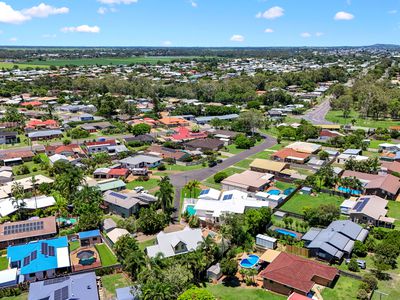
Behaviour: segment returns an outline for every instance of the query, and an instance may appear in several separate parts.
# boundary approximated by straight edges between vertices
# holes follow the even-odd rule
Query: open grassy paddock
[[[322,297],[323,295],[324,300],[342,300],[357,299],[357,294],[358,288],[360,284],[360,281],[349,277],[341,276],[340,276],[333,289],[329,288],[325,288],[322,292]]]
[[[370,119],[370,118],[366,119],[360,118],[358,113],[353,111],[351,112],[349,117],[344,119],[342,111],[336,111],[332,110],[328,112],[325,119],[334,123],[341,124],[341,125],[350,124],[353,119],[356,120],[355,125],[358,126],[376,128],[380,127],[382,128],[386,128],[392,126],[400,125],[400,121],[396,121],[391,119],[377,120]]]

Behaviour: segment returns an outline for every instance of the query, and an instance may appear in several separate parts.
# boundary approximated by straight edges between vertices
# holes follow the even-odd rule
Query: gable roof
[[[284,148],[272,154],[273,157],[279,157],[280,159],[293,158],[303,160],[308,159],[306,158],[310,157],[310,154],[306,153],[299,152],[290,148]]]
[[[153,195],[142,193],[131,192],[127,193],[120,193],[113,191],[108,190],[104,194],[104,202],[109,203],[126,209],[130,209],[136,205],[147,205],[156,201],[156,199]]]
[[[57,233],[56,220],[54,216],[49,217],[36,219],[32,220],[28,220],[16,222],[7,222],[0,225],[0,242],[7,241],[11,241],[25,238],[38,237]],[[34,223],[40,226],[36,226],[37,230],[31,230],[27,231],[19,230],[11,230],[13,225],[16,229],[16,226],[23,227],[31,227],[35,228],[35,225],[29,225]],[[39,224],[38,222],[44,222]]]
[[[274,175],[268,173],[264,173],[247,170],[241,173],[234,174],[228,177],[221,182],[224,185],[228,185],[235,186],[248,189],[250,187],[254,187],[258,188],[267,184],[271,181],[274,176]]]
[[[325,265],[303,258],[290,254],[282,252],[269,264],[265,270],[260,273],[260,276],[266,279],[274,281],[305,293],[309,292],[315,283],[313,280],[316,275],[329,281],[333,281],[338,274],[338,270],[336,268]]]
[[[284,169],[286,168],[287,164],[282,162],[280,162],[264,159],[256,158],[250,165],[250,167],[256,168],[263,169],[275,172],[280,172]]]
[[[355,205],[350,211],[350,215],[353,214],[363,214],[367,216],[376,220],[378,220],[381,216],[385,217],[387,213],[387,211],[386,207],[389,201],[375,195],[370,195],[372,196],[363,196],[358,199]]]
[[[400,188],[400,182],[399,178],[394,176],[390,174],[382,175],[365,173],[361,172],[347,170],[343,173],[342,178],[351,177],[355,177],[362,181],[366,182],[365,187],[367,189],[381,189],[395,195],[397,194]]]

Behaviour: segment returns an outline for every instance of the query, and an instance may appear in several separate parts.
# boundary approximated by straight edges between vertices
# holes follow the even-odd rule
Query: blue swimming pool
[[[187,213],[188,211],[189,216],[192,216],[196,214],[196,210],[194,209],[194,205],[187,205],[186,208]]]
[[[241,263],[240,261],[240,266],[244,268],[253,268],[259,261],[259,256],[253,254],[251,255],[250,255],[246,258],[242,259]]]
[[[267,193],[271,195],[280,195],[281,191],[280,190],[272,189],[274,190],[269,190]]]
[[[274,231],[278,233],[283,235],[287,235],[293,237],[293,238],[297,238],[297,235],[293,232],[282,229],[275,229]]]
[[[287,195],[285,196],[292,194],[292,192],[296,189],[294,188],[288,188],[284,190],[284,195]]]
[[[361,193],[362,192],[358,190],[354,190],[349,188],[341,187],[342,186],[338,187],[338,191],[341,191],[339,192],[355,195],[360,195]]]

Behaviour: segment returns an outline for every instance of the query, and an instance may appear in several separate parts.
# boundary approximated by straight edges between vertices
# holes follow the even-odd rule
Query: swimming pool
[[[242,259],[240,263],[240,266],[244,268],[253,268],[259,261],[259,256],[253,254],[251,255],[250,255],[246,258]]]
[[[196,214],[196,210],[194,209],[194,205],[187,205],[186,208],[187,213],[188,211],[189,216],[192,216]]]
[[[274,231],[278,233],[283,235],[287,235],[293,237],[293,238],[297,238],[297,235],[293,232],[282,229],[275,229]]]
[[[59,217],[61,218],[57,218],[56,221],[60,223],[64,223],[74,225],[77,221],[77,219],[73,218],[69,218]]]
[[[361,193],[361,191],[357,190],[352,190],[354,189],[347,188],[340,186],[338,187],[338,191],[341,191],[339,192],[355,195],[360,195]]]
[[[273,190],[269,190],[267,193],[271,195],[280,195],[281,193],[281,191],[280,190],[272,189]]]
[[[291,194],[295,189],[296,188],[287,188],[286,190],[285,188],[284,195],[286,195],[286,196]]]

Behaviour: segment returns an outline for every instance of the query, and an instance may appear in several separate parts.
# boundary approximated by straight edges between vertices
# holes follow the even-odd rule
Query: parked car
[[[144,191],[144,187],[142,186],[137,186],[139,187],[135,187],[134,190],[135,192],[139,193],[143,191]]]
[[[358,265],[361,269],[366,269],[366,261],[364,260],[357,259],[356,261]],[[346,259],[345,263],[348,264],[350,263],[350,259]]]
[[[211,167],[213,167],[217,165],[217,162],[215,161],[211,161],[213,162],[209,162],[208,166]]]

